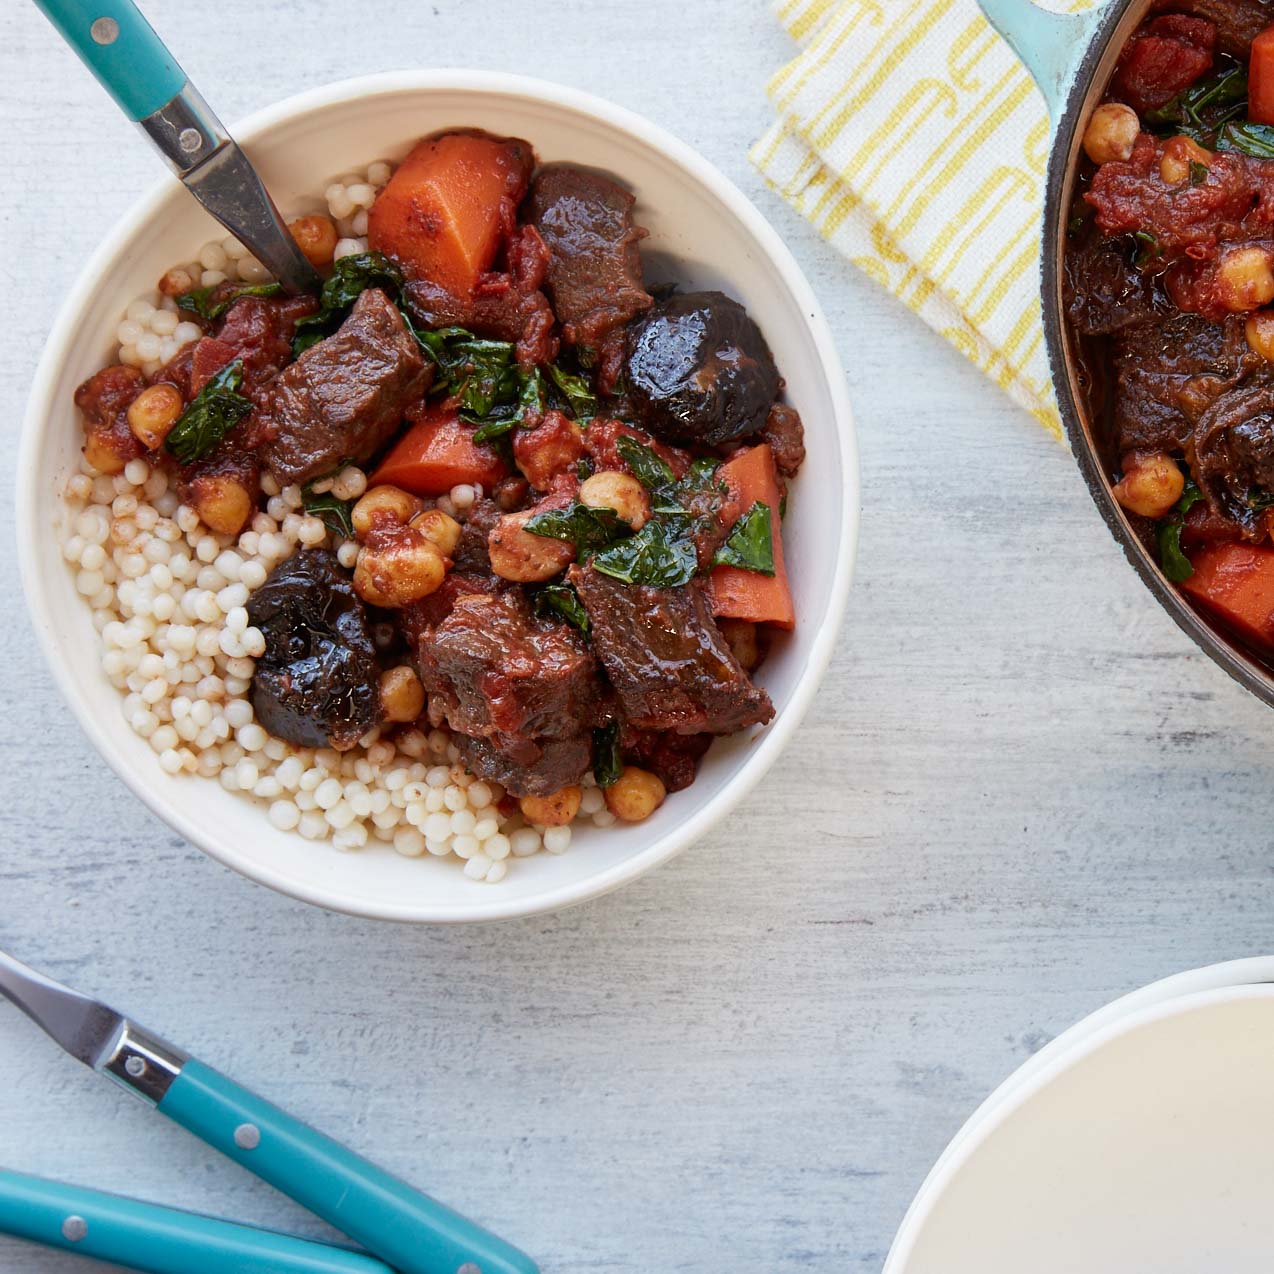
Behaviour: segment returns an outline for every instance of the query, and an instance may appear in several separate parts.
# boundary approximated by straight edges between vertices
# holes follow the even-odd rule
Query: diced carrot
[[[1274,651],[1274,550],[1246,544],[1230,542],[1208,546],[1190,556],[1194,574],[1180,586],[1183,591],[1221,624],[1255,647],[1266,652]]]
[[[780,517],[781,499],[773,453],[767,443],[737,453],[718,470],[718,475],[727,485],[729,497],[721,516],[730,525],[757,501],[765,502],[771,510],[771,525],[775,575],[769,576],[737,567],[717,566],[711,571],[710,581],[714,615],[771,624],[790,630],[795,627],[795,613],[784,561]]]
[[[474,443],[474,426],[462,422],[455,408],[435,407],[427,412],[404,436],[385,459],[370,480],[371,485],[390,484],[420,496],[444,495],[455,485],[480,483],[488,493],[494,485],[508,475],[508,469],[498,452],[489,445]]]
[[[528,142],[472,132],[452,132],[425,139],[415,146],[371,206],[368,227],[369,247],[395,258],[409,276],[435,284],[460,299],[471,296],[481,274],[491,268],[505,230],[512,228],[514,210],[526,192],[535,158]]]
[[[1249,64],[1247,116],[1253,122],[1264,124],[1274,124],[1274,25],[1259,34],[1252,44]]]
[[[192,353],[190,387],[192,396],[198,394],[215,374],[234,359],[236,352],[234,347],[227,343],[211,337],[203,337],[196,344]]]

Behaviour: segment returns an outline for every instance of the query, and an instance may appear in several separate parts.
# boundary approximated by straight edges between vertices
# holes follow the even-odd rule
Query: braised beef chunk
[[[521,591],[494,594],[470,593],[457,599],[446,619],[420,642],[418,653],[420,672],[427,690],[442,698],[449,724],[463,734],[495,738],[498,743],[534,737],[567,738],[593,726],[599,707],[601,688],[596,661],[586,642],[570,626],[535,616]]]
[[[1255,535],[1264,520],[1253,504],[1254,495],[1274,494],[1274,387],[1253,386],[1234,389],[1220,395],[1200,417],[1194,433],[1195,472],[1200,486],[1213,512],[1240,525],[1246,534]]]
[[[1230,56],[1246,60],[1253,40],[1266,28],[1274,23],[1274,0],[1153,0],[1152,11],[1186,14],[1209,21],[1215,28],[1215,42],[1217,50]]]
[[[1132,244],[1120,239],[1110,240],[1095,232],[1087,235],[1084,242],[1071,244],[1065,256],[1063,291],[1067,317],[1076,330],[1086,335],[1104,335],[1166,315],[1171,309],[1170,303],[1151,275],[1136,269]]]
[[[549,250],[547,289],[566,342],[596,349],[607,334],[650,306],[653,300],[643,287],[642,265],[638,245],[647,232],[632,225],[633,194],[608,178],[566,165],[550,165],[540,170],[533,183],[528,202],[529,215]]]
[[[1151,19],[1135,32],[1122,51],[1111,85],[1113,94],[1141,113],[1163,106],[1211,69],[1217,37],[1216,27],[1205,19],[1172,13]]]
[[[778,472],[784,478],[794,478],[805,460],[804,431],[800,415],[794,408],[777,402],[771,408],[759,440],[770,445]]]
[[[1196,421],[1221,393],[1250,377],[1264,378],[1266,365],[1248,347],[1241,318],[1233,318],[1224,323],[1215,323],[1183,313],[1157,324],[1126,328],[1114,337],[1113,356],[1116,383],[1115,422],[1119,452],[1179,449],[1190,436]]]
[[[707,734],[680,734],[670,731],[643,731],[626,727],[621,730],[620,742],[621,752],[626,761],[651,771],[659,777],[669,792],[679,791],[691,786],[697,773],[698,764],[711,745],[714,736]]]
[[[454,741],[467,768],[482,778],[500,783],[512,796],[548,796],[579,782],[590,767],[592,759],[591,734],[580,734],[561,739],[522,739],[503,747],[495,739],[477,738],[457,734]]]
[[[408,331],[396,306],[380,289],[365,289],[336,333],[308,349],[273,381],[259,414],[261,428],[268,439],[262,453],[266,464],[281,483],[300,483],[330,471],[344,460],[365,461],[382,446],[401,422],[406,409],[423,395],[430,377],[420,347]]]
[[[493,499],[481,499],[472,506],[465,521],[462,525],[460,538],[452,556],[455,572],[489,574],[491,569],[488,551],[488,537],[501,515],[501,509]]]
[[[742,305],[717,291],[676,294],[632,321],[627,328],[626,389],[643,428],[667,441],[716,446],[740,440],[761,431],[780,387],[779,373],[763,336]]]
[[[250,697],[258,720],[269,733],[303,746],[350,748],[379,721],[378,669],[365,608],[331,551],[305,548],[276,567],[264,584],[252,594],[247,607],[250,622],[264,633],[266,652],[257,660]]]
[[[624,719],[638,730],[671,730],[681,734],[724,734],[770,720],[775,713],[767,693],[753,685],[713,620],[702,585],[697,579],[684,587],[665,589],[625,584],[593,569],[576,565],[568,575],[588,613],[593,643],[620,701]]]
[[[243,392],[250,397],[277,374],[292,359],[292,343],[296,321],[314,312],[319,307],[313,297],[260,298],[248,296],[235,301],[225,313],[216,332],[216,339],[230,348],[230,356],[225,361],[240,360],[243,365]]]

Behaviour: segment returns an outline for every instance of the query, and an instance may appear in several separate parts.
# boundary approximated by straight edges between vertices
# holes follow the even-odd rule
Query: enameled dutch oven
[[[1053,382],[1064,427],[1092,497],[1135,570],[1179,626],[1223,669],[1265,702],[1274,707],[1274,674],[1204,621],[1163,574],[1155,555],[1148,551],[1111,493],[1111,475],[1081,387],[1076,356],[1064,321],[1061,290],[1066,231],[1083,135],[1092,110],[1098,105],[1124,43],[1150,7],[1150,0],[1110,0],[1082,14],[1061,15],[1039,8],[1030,0],[977,0],[986,16],[1017,54],[1040,87],[1054,127],[1047,173],[1042,244],[1042,311]]]

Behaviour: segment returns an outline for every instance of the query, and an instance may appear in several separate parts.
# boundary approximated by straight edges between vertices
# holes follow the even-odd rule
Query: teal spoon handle
[[[401,1274],[537,1274],[539,1268],[526,1254],[239,1086],[193,1058],[185,1062],[157,1106],[162,1113],[379,1256]]]
[[[132,0],[35,0],[38,6],[131,120],[140,121],[159,110],[182,90],[187,77]]]
[[[386,1265],[366,1254],[8,1171],[0,1170],[0,1230],[30,1241],[155,1274],[356,1274],[394,1274]]]

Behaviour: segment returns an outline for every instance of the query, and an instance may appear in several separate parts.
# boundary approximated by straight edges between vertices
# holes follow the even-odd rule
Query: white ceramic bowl
[[[634,826],[578,830],[567,853],[516,861],[503,883],[470,882],[454,861],[404,859],[385,846],[350,855],[272,828],[262,807],[203,778],[163,774],[150,747],[123,720],[118,693],[100,671],[99,639],[58,548],[67,513],[59,492],[77,463],[82,437],[72,400],[73,388],[112,356],[112,332],[125,305],[214,235],[222,233],[175,181],[165,180],[123,219],[89,262],[60,312],[35,378],[20,451],[17,512],[20,558],[32,622],[64,694],[96,747],[129,787],[174,829],[219,860],[258,881],[311,903],[376,918],[440,922],[505,918],[557,909],[606,892],[652,868],[699,837],[750,791],[794,731],[829,660],[849,590],[859,514],[857,456],[845,380],[829,329],[802,273],[774,230],[722,174],[670,134],[627,111],[571,89],[521,77],[471,71],[420,71],[359,78],[305,93],[258,113],[235,128],[286,215],[315,208],[329,179],[378,158],[399,158],[420,135],[462,124],[528,138],[544,161],[567,160],[613,172],[638,194],[637,220],[652,232],[645,246],[648,278],[723,289],[744,303],[763,329],[806,427],[809,459],[795,486],[783,531],[799,627],[768,659],[760,679],[776,702],[777,718],[759,734],[716,742],[692,788],[672,796],[650,820]]]
[[[1274,1236],[1268,1144],[1274,1133],[1274,1109],[1268,1100],[1269,1051],[1274,1034],[1274,986],[1246,983],[1245,978],[1269,978],[1274,961],[1264,959],[1217,966],[1158,983],[1103,1009],[1048,1046],[1053,1056],[1029,1063],[984,1104],[939,1160],[905,1218],[885,1266],[885,1274],[1015,1274],[1026,1267],[1041,1274],[1082,1274],[1108,1270],[1128,1274],[1190,1274],[1204,1268],[1224,1268],[1232,1274],[1266,1274]]]

